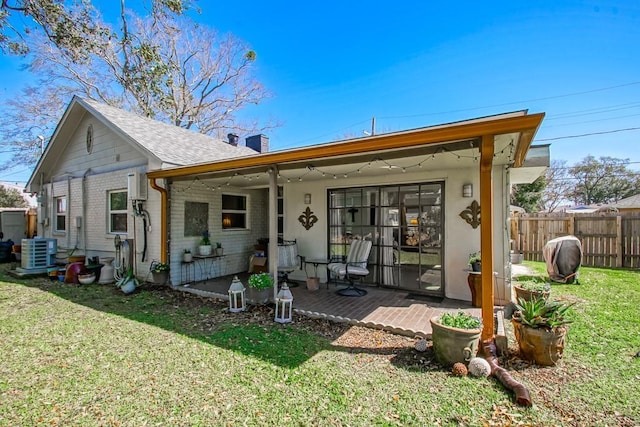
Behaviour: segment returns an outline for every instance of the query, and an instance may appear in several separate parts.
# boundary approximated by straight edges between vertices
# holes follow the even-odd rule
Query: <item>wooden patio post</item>
[[[494,135],[483,135],[480,148],[480,206],[481,256],[481,289],[482,299],[481,304],[483,327],[481,340],[484,341],[494,338],[494,320],[493,257],[493,184],[492,173],[494,150]]]
[[[277,208],[277,196],[278,192],[277,183],[277,176],[278,172],[276,167],[272,167],[270,170],[269,179],[269,200],[268,204],[269,220],[269,234],[268,255],[269,269],[274,279],[273,301],[276,301],[278,290],[278,273],[277,269],[278,263],[278,243]]]

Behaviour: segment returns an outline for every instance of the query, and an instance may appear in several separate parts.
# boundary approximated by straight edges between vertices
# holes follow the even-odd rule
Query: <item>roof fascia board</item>
[[[44,161],[48,156],[54,144],[62,130],[65,126],[67,121],[71,115],[74,109],[74,105],[77,103],[79,98],[75,95],[74,95],[65,110],[60,121],[58,123],[45,149],[34,168],[32,173],[26,184],[26,188],[30,188],[32,184],[35,177],[37,177],[44,162]]]
[[[525,155],[528,147],[544,117],[544,113],[540,113],[468,123],[464,122],[441,127],[420,129],[401,133],[377,135],[371,137],[300,148],[291,150],[274,152],[196,165],[147,172],[148,178],[174,178],[207,173],[285,163],[351,155],[416,146],[445,143],[449,141],[478,138],[484,135],[496,135],[519,132],[523,134],[518,145],[517,153],[521,150]],[[526,145],[526,149],[519,149],[521,144]]]

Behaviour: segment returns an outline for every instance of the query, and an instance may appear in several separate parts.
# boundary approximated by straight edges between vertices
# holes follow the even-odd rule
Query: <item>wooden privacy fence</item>
[[[640,268],[640,215],[600,214],[564,214],[521,214],[511,218],[511,229],[512,249],[523,254],[525,260],[538,261],[544,261],[543,254],[543,247],[549,240],[566,235],[574,235],[581,241],[583,252],[582,265],[596,267],[617,267]]]

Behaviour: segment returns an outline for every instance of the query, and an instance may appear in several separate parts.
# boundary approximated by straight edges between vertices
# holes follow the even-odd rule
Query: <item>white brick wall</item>
[[[63,262],[68,250],[78,246],[78,252],[87,256],[111,257],[115,256],[114,234],[108,233],[108,192],[115,190],[127,190],[127,174],[135,169],[127,169],[105,173],[57,181],[47,190],[50,195],[48,202],[49,224],[43,231],[43,237],[54,237],[58,239],[58,257]],[[160,259],[160,226],[159,222],[160,196],[157,191],[148,191],[148,199],[142,206],[149,214],[152,229],[146,233],[147,249],[145,262],[141,262],[145,236],[142,218],[134,216],[131,204],[129,202],[128,233],[123,238],[134,239],[136,267],[136,275],[147,280],[151,261]],[[55,199],[60,196],[67,196],[67,230],[63,233],[55,233]],[[76,228],[76,217],[82,217],[82,228]],[[83,193],[83,178],[85,181]]]
[[[185,201],[208,203],[208,220],[211,242],[222,242],[225,257],[215,266],[216,274],[223,275],[234,274],[248,270],[249,257],[258,238],[268,237],[268,189],[249,190],[228,186],[219,191],[216,185],[203,181],[173,182],[170,191],[170,230],[171,264],[171,279],[173,284],[179,284],[181,279],[181,265],[183,249],[190,248],[195,255],[201,236],[184,236],[185,225],[184,220]],[[249,228],[245,230],[222,230],[221,203],[223,193],[248,195]],[[195,268],[196,280],[202,279],[199,268]]]

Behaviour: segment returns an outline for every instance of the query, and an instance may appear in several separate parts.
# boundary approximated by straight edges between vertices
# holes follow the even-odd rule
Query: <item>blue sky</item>
[[[521,109],[548,114],[534,142],[551,144],[551,157],[573,164],[588,155],[620,157],[640,162],[637,148],[640,130],[640,121],[640,1],[478,2],[467,4],[418,1],[394,2],[351,2],[328,0],[320,3],[272,1],[198,2],[203,12],[193,18],[224,33],[230,32],[247,42],[257,53],[257,77],[275,96],[245,112],[248,117],[273,118],[283,123],[282,127],[268,131],[272,151],[362,135],[371,129],[371,119],[375,116],[377,132],[396,131]],[[0,71],[4,77],[0,96],[7,97],[27,75],[18,71],[18,59],[1,57]],[[0,172],[0,181],[27,180],[30,171]]]

